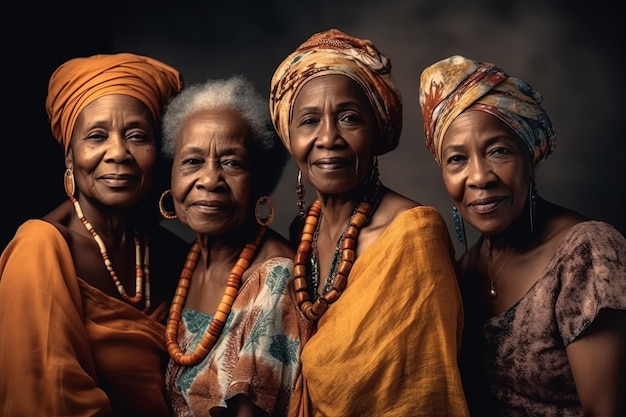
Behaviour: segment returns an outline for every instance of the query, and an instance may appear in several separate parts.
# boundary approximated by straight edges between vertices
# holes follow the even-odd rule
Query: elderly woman
[[[332,29],[312,36],[284,60],[275,71],[271,84],[270,108],[274,124],[285,146],[293,156],[302,176],[315,190],[317,197],[306,214],[295,259],[294,272],[298,303],[308,318],[316,323],[316,331],[304,347],[301,357],[304,395],[293,402],[290,414],[306,416],[468,416],[457,363],[462,321],[461,301],[454,264],[454,251],[443,219],[435,208],[422,205],[385,187],[379,179],[377,157],[397,148],[402,124],[402,100],[391,76],[391,62],[370,42]]]
[[[555,148],[555,133],[549,117],[541,106],[541,96],[527,83],[506,73],[496,65],[453,55],[425,69],[421,76],[419,91],[427,146],[440,166],[445,186],[455,205],[459,235],[463,239],[462,218],[481,233],[481,238],[461,258],[462,286],[466,316],[466,337],[463,343],[463,377],[473,414],[483,416],[626,416],[626,293],[626,240],[617,230],[604,222],[587,220],[579,214],[539,198],[535,185],[536,168]],[[486,399],[477,388],[487,388]]]
[[[163,119],[164,153],[173,158],[171,190],[166,191],[161,203],[162,211],[167,218],[176,217],[198,235],[180,275],[178,289],[172,303],[166,330],[166,345],[171,358],[166,374],[167,386],[175,416],[284,416],[300,370],[299,354],[312,328],[297,306],[292,280],[294,253],[287,240],[269,227],[275,213],[268,195],[275,189],[288,157],[271,124],[266,102],[245,78],[236,76],[224,80],[212,80],[187,87],[168,107]],[[170,194],[176,212],[168,212],[164,205]]]
[[[54,137],[65,150],[65,188],[68,199],[43,218],[29,220],[22,224],[0,259],[0,414],[4,416],[168,416],[163,371],[167,356],[164,346],[164,323],[175,284],[169,264],[183,263],[185,242],[159,227],[156,201],[149,198],[159,154],[160,120],[163,105],[183,87],[178,70],[152,58],[125,53],[71,59],[60,66],[50,77],[46,107]]]

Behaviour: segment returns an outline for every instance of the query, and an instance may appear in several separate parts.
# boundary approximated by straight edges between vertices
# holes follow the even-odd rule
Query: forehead
[[[522,144],[522,141],[518,134],[507,124],[502,120],[496,116],[484,111],[469,109],[460,114],[450,125],[444,135],[444,141],[448,138],[452,137],[479,136],[497,136],[515,138]]]
[[[251,127],[245,118],[237,110],[226,108],[211,108],[199,110],[191,114],[183,120],[177,142],[182,143],[201,140],[206,141],[220,141],[239,142],[243,145],[251,135]]]
[[[339,74],[324,74],[311,79],[304,84],[296,96],[295,105],[303,104],[308,101],[327,96],[334,97],[348,98],[357,101],[363,101],[369,103],[366,94],[358,83],[347,75]]]

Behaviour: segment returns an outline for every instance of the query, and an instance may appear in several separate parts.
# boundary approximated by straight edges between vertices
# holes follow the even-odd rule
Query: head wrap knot
[[[49,81],[46,109],[53,135],[67,154],[74,126],[81,111],[87,106],[99,98],[110,94],[121,94],[133,97],[145,104],[152,114],[156,123],[160,123],[162,109],[172,95],[180,91],[183,86],[182,76],[177,70],[153,58],[126,53],[108,55],[104,54],[71,59],[56,69]]]
[[[352,37],[336,29],[326,31],[315,34],[302,44],[279,65],[272,77],[270,91],[270,112],[274,126],[287,149],[291,152],[289,132],[289,124],[291,120],[293,104],[302,86],[311,79],[320,75],[339,74],[346,75],[358,83],[364,90],[374,110],[380,130],[380,141],[376,154],[381,155],[397,148],[402,127],[402,98],[391,75],[391,62],[389,58],[378,51],[371,41]]]
[[[556,146],[556,138],[553,126],[546,112],[540,105],[542,99],[541,95],[523,80],[509,76],[494,64],[478,62],[461,56],[455,55],[437,62],[424,70],[420,76],[419,99],[424,125],[426,144],[437,162],[441,166],[443,136],[456,117],[469,108],[485,111],[499,118],[517,133],[530,150],[535,166],[546,159]]]

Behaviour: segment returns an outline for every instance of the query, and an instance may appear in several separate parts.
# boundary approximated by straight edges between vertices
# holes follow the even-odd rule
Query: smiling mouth
[[[109,186],[118,188],[121,187],[127,187],[136,183],[138,179],[134,176],[108,176],[104,177],[101,177],[100,180]]]
[[[502,198],[491,198],[489,199],[480,200],[472,202],[469,206],[472,209],[477,212],[484,213],[491,211],[501,204],[504,199]]]
[[[349,160],[341,158],[326,158],[316,161],[313,165],[319,168],[328,170],[341,169],[352,166]]]

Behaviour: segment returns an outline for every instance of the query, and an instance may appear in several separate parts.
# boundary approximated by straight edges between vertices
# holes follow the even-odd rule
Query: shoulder
[[[57,226],[45,220],[33,219],[26,221],[18,228],[14,237],[13,241],[26,242],[29,244],[34,245],[39,244],[47,246],[51,243],[64,241],[63,235]]]
[[[258,258],[263,259],[277,258],[275,257],[293,259],[295,252],[289,241],[282,235],[273,229],[268,228],[264,238],[264,242],[258,254]]]
[[[381,231],[391,226],[402,226],[425,227],[445,225],[444,221],[438,210],[430,206],[423,205],[392,190],[387,189],[373,217],[369,227],[372,229],[378,229]]]

